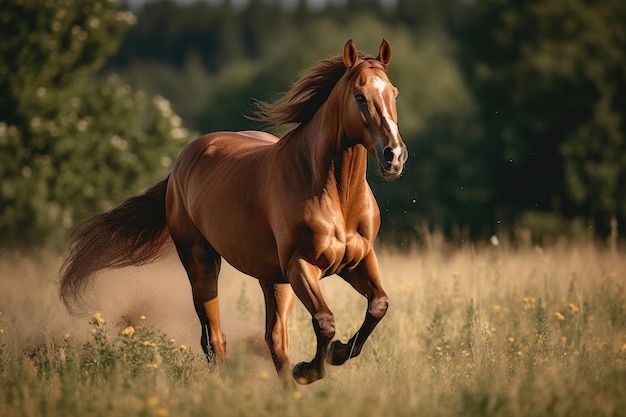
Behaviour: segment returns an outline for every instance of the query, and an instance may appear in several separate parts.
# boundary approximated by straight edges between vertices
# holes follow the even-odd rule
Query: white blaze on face
[[[393,151],[398,157],[401,150],[399,136],[399,130],[397,125],[391,118],[386,105],[384,98],[384,91],[388,84],[388,83],[379,77],[375,77],[373,81],[373,85],[375,89],[379,92],[382,104],[382,117],[386,120],[389,127],[391,131],[392,137],[392,145]]]

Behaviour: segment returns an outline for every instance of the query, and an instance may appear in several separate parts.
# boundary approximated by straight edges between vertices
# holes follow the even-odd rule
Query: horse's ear
[[[345,44],[343,56],[344,65],[349,69],[353,67],[357,61],[359,56],[358,51],[352,39],[351,39]]]
[[[390,42],[386,39],[383,39],[381,45],[380,44],[379,54],[377,58],[380,62],[386,66],[387,65],[388,65],[391,60],[391,46]]]

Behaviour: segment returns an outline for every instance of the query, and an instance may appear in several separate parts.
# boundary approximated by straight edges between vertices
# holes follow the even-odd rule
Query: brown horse
[[[310,313],[317,340],[317,351],[312,361],[299,363],[291,372],[298,383],[310,383],[325,376],[325,360],[336,366],[359,354],[366,340],[387,311],[388,299],[381,286],[379,268],[373,245],[380,226],[379,209],[366,179],[367,152],[375,157],[384,178],[393,179],[400,175],[407,157],[407,150],[398,131],[396,107],[397,90],[389,81],[386,70],[391,58],[391,45],[383,39],[377,58],[360,53],[351,40],[346,43],[343,55],[323,60],[307,71],[286,95],[273,104],[258,103],[257,119],[279,125],[295,124],[281,139],[260,131],[218,132],[199,137],[182,151],[169,177],[141,195],[129,198],[116,208],[91,219],[74,239],[61,270],[60,296],[71,310],[92,274],[101,269],[144,264],[157,259],[171,238],[190,280],[195,308],[202,326],[201,343],[207,357],[226,355],[226,341],[221,329],[218,296],[218,277],[222,258],[242,272],[258,279],[264,292],[266,307],[266,340],[278,373],[285,379],[290,369],[288,320],[296,295]],[[347,343],[331,342],[335,334],[335,321],[320,289],[320,279],[331,274],[339,275],[369,300],[363,325]]]

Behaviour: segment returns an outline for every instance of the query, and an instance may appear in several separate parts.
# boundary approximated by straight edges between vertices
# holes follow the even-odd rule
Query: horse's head
[[[391,45],[385,38],[380,46],[378,58],[374,59],[362,59],[352,40],[347,41],[344,49],[343,60],[348,70],[346,76],[347,83],[344,104],[344,129],[350,141],[359,141],[377,159],[382,176],[387,179],[393,179],[400,176],[408,156],[407,149],[399,133],[397,122],[396,100],[398,96],[398,89],[391,84],[386,72],[386,67],[391,58]]]

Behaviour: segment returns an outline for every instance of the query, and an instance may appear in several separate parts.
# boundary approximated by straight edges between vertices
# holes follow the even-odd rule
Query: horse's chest
[[[312,261],[316,264],[328,275],[337,273],[346,268],[349,268],[359,263],[371,249],[371,239],[358,233],[353,230],[346,230],[344,225],[333,225],[331,230],[326,234],[319,234],[318,237],[313,239]]]
[[[371,244],[369,240],[359,234],[355,234],[346,240],[343,258],[338,269],[341,270],[347,267],[351,267],[359,263],[367,254],[371,249]]]
[[[367,209],[372,205],[366,204],[358,210],[350,210],[347,216],[348,211],[343,209],[341,205],[329,198],[322,198],[318,200],[313,199],[304,205],[303,216],[295,227],[290,229],[296,231],[290,246],[296,256],[303,256],[309,262],[319,267],[324,275],[336,274],[359,263],[371,249],[375,238],[375,231],[372,210]]]

